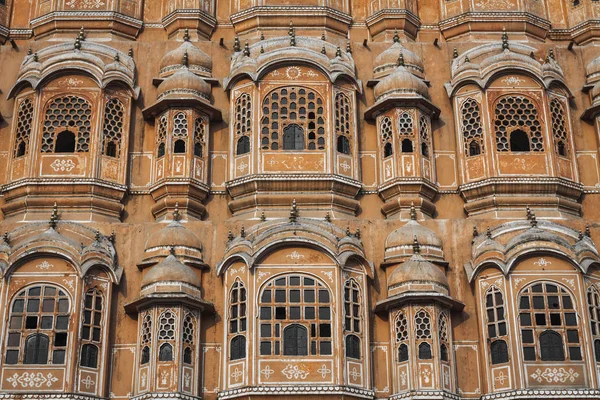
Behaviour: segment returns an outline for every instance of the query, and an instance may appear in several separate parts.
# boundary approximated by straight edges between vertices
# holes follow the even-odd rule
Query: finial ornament
[[[229,230],[228,233],[228,241],[232,241],[234,238],[233,234],[231,230]]]
[[[239,38],[236,34],[234,41],[234,50],[235,52],[239,52],[241,51],[241,47],[239,39]]]
[[[420,254],[420,245],[417,239],[417,238],[416,234],[413,239],[413,252],[416,256],[416,254]]]
[[[347,226],[346,230],[345,234],[346,232],[346,236],[350,236],[352,235],[350,229],[350,228],[351,227]]]
[[[27,55],[32,55],[32,49],[30,45],[28,48]]]
[[[536,228],[538,224],[535,214],[535,211],[532,210],[531,212],[531,216],[530,223],[532,228]]]
[[[175,246],[171,245],[169,250],[170,254],[171,255],[175,256]]]
[[[38,62],[38,54],[37,52],[33,54],[33,60],[34,62]]]
[[[113,243],[113,244],[115,243],[116,235],[114,231],[115,230],[111,231],[111,233],[108,238],[109,242]]]
[[[248,57],[250,56],[250,53],[248,40],[246,40],[244,48],[244,55]]]
[[[95,240],[96,242],[100,242],[102,237],[101,232],[98,230],[96,230],[95,233]]]
[[[260,53],[263,54],[264,52],[264,48],[261,44],[260,51]]]
[[[326,50],[325,46],[322,46],[321,53],[322,54],[326,55]]]
[[[474,238],[479,236],[479,233],[476,226],[474,224],[473,229],[473,236]]]
[[[81,41],[85,41],[86,38],[84,26],[82,26],[77,37]]]
[[[118,53],[115,53],[114,60],[117,63],[121,62],[120,61],[120,57]]]
[[[326,222],[331,222],[331,217],[329,212],[328,211],[325,215],[325,218],[324,218]]]
[[[290,223],[294,223],[297,221],[298,215],[298,210],[297,206],[296,201],[294,198],[293,200],[290,211],[289,217],[289,221]]]
[[[527,205],[526,208],[526,216],[527,220],[531,220],[532,215],[531,210],[529,205]]]
[[[402,51],[399,55],[398,62],[398,66],[402,66],[403,67],[405,66],[405,62],[404,57]]]
[[[323,41],[327,40],[326,39],[325,32],[322,32],[321,39]]]
[[[182,63],[183,66],[188,67],[189,65],[189,63],[188,52],[186,51],[183,56]]]
[[[349,40],[347,42],[346,51],[348,54],[352,54],[351,44]]]
[[[457,49],[456,46],[453,50],[453,58],[455,58],[455,59],[459,57],[459,54]]]
[[[179,221],[181,217],[179,210],[178,203],[177,201],[173,212],[173,221]]]
[[[79,38],[80,37],[76,38],[74,45],[74,49],[79,50],[81,49],[81,42]]]
[[[414,202],[411,202],[410,213],[410,219],[416,221],[417,217],[416,208],[415,210]]]
[[[2,238],[5,244],[9,245],[10,243],[10,237],[8,231],[7,231],[3,234]]]
[[[492,235],[490,227],[488,226],[486,230],[486,235],[487,239],[492,239]]]
[[[57,204],[58,203],[54,202],[53,208],[49,223],[51,228],[53,229],[56,227],[58,219],[58,215]]]
[[[361,233],[360,228],[357,227],[356,231],[354,235],[357,239],[360,239],[361,237]]]
[[[265,39],[264,34],[261,30],[260,35],[260,39],[261,41]]]
[[[336,50],[336,57],[341,57],[342,55],[341,50],[342,49],[338,46]]]
[[[585,232],[584,230],[584,235],[588,237],[591,237],[591,233],[590,229],[589,224],[586,223]]]
[[[467,63],[471,62],[470,61],[469,57],[467,56],[469,55],[465,56],[464,62]]]
[[[184,31],[183,41],[184,40],[186,42],[190,41],[189,29],[186,27]]]
[[[242,225],[240,232],[240,237],[245,238],[246,236],[246,234],[244,225]]]
[[[398,43],[400,42],[398,32],[396,28],[394,31],[393,41],[394,43]]]
[[[549,58],[553,60],[555,60],[555,56],[553,50],[554,49],[550,49],[548,55]]]
[[[132,58],[133,58],[134,54],[133,48],[131,46],[128,51],[128,56]]]
[[[502,49],[504,50],[508,50],[509,48],[508,36],[506,32],[506,28],[503,28],[502,41]]]
[[[260,220],[263,222],[266,221],[266,217],[264,211],[262,211],[260,216]]]

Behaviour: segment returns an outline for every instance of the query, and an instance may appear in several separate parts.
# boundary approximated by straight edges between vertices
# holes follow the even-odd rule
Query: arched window
[[[80,364],[82,367],[97,368],[98,364],[98,346],[91,344],[83,344],[81,352]]]
[[[32,101],[29,98],[25,98],[19,105],[17,116],[17,125],[15,139],[15,144],[14,157],[17,158],[25,155],[28,151],[33,121],[34,109]]]
[[[492,342],[490,346],[491,361],[493,365],[498,364],[505,363],[509,361],[508,352],[508,347],[506,341],[502,340],[497,340]]]
[[[57,134],[56,140],[55,153],[73,153],[75,150],[75,137],[74,133],[68,130],[65,130]]]
[[[92,107],[89,102],[83,98],[71,95],[56,98],[47,106],[42,132],[41,153],[56,152],[89,152]],[[69,132],[69,135],[64,135],[59,142],[57,134]]]
[[[392,123],[390,117],[385,117],[381,119],[380,125],[380,129],[381,141],[383,145],[384,151],[383,157],[386,158],[393,155],[393,140]]]
[[[351,130],[353,122],[351,117],[352,113],[350,103],[350,99],[344,93],[338,92],[335,98],[335,125],[337,137],[337,151],[346,154],[350,155],[350,144]]]
[[[446,313],[442,312],[439,316],[438,321],[438,336],[440,352],[440,357],[441,361],[445,361],[445,362],[449,361],[449,348],[450,344],[448,328],[448,317]]]
[[[587,292],[587,300],[589,313],[590,323],[591,332],[594,343],[595,358],[597,362],[600,362],[600,295],[597,290],[594,286],[590,286]]]
[[[261,130],[261,149],[266,150],[301,150],[305,149],[312,150],[325,150],[325,133],[324,102],[317,92],[309,88],[294,86],[277,88],[264,96],[262,103]],[[302,133],[302,139],[299,138]]]
[[[119,158],[124,125],[124,108],[121,102],[117,99],[113,98],[106,103],[104,115],[103,140],[102,153],[107,156]]]
[[[414,321],[415,323],[415,334],[416,342],[419,343],[418,348],[418,359],[432,359],[431,345],[432,339],[431,318],[428,312],[424,310],[419,310],[415,315]]]
[[[344,154],[350,154],[350,143],[349,139],[345,136],[338,136],[337,141],[337,151]]]
[[[562,102],[557,98],[553,98],[550,103],[550,107],[552,124],[552,129],[557,155],[564,157],[568,157],[568,132],[566,118],[565,108]]]
[[[548,361],[568,360],[578,361],[582,360],[582,355],[579,334],[579,327],[573,301],[566,289],[555,283],[544,282],[533,284],[523,289],[519,296],[519,318],[524,361],[534,361],[539,360]]]
[[[409,357],[409,351],[408,342],[409,338],[408,333],[408,321],[404,313],[398,312],[395,322],[395,327],[397,351],[397,358],[398,362],[403,362],[408,361]]]
[[[272,355],[289,354],[285,351],[298,352],[305,351],[301,344],[304,337],[306,344],[306,355],[332,355],[332,341],[333,336],[332,327],[331,296],[329,291],[325,285],[317,279],[307,276],[295,274],[291,274],[275,278],[268,282],[260,295],[259,302],[260,338],[260,355]],[[290,339],[288,348],[281,349],[283,333],[290,326],[296,327],[288,333]],[[293,343],[299,346],[297,350],[291,350]],[[303,332],[300,328],[304,328]]]
[[[308,332],[305,326],[300,325],[296,324],[292,324],[284,328],[283,341],[283,345],[284,349],[283,354],[285,355],[300,356],[304,356],[308,355]]]
[[[173,122],[173,141],[174,139],[173,152],[176,154],[186,153],[186,144],[188,136],[188,126],[187,117],[185,113],[179,113],[175,115]]]
[[[295,124],[291,124],[284,128],[283,139],[283,150],[304,150],[304,131],[299,125]]]
[[[346,350],[346,357],[356,359],[361,359],[361,347],[360,342],[361,342],[359,337],[355,335],[348,335],[345,340]]]
[[[189,364],[193,364],[193,355],[195,343],[195,316],[190,313],[187,313],[184,318],[183,322],[182,333],[182,339],[184,347],[183,359],[184,363]]]
[[[430,148],[431,146],[429,128],[429,120],[425,115],[421,115],[419,122],[419,130],[421,145],[421,155],[424,157],[429,158],[430,154]]]
[[[501,152],[512,151],[529,151],[540,152],[544,151],[542,130],[536,106],[529,98],[522,96],[504,96],[497,103],[494,112],[494,124],[496,136],[496,141],[497,151]]]
[[[169,343],[164,343],[160,346],[159,351],[159,361],[164,362],[174,361],[173,360],[173,348],[171,344]]]
[[[156,139],[157,155],[158,158],[165,156],[166,144],[167,122],[167,115],[165,114],[160,117],[158,126]]]
[[[230,359],[233,360],[241,359],[246,357],[246,339],[244,335],[239,335],[231,338],[230,349]]]
[[[203,153],[203,149],[205,145],[205,134],[207,122],[202,118],[197,118],[195,122],[194,129],[194,156],[198,157],[202,157]]]
[[[401,143],[401,152],[404,153],[412,153],[413,151],[413,141],[407,138],[405,139],[403,139]]]
[[[250,152],[250,141],[249,137],[245,136],[239,138],[237,143],[236,150],[236,155],[240,155],[245,154]]]
[[[49,285],[37,285],[20,291],[13,299],[9,317],[5,360],[5,364],[64,364],[69,336],[70,303],[66,293],[55,286]],[[21,349],[24,349],[24,354],[21,354]]]
[[[476,100],[472,98],[467,98],[462,104],[460,109],[462,126],[461,127],[462,131],[465,155],[468,157],[475,156],[483,153],[483,130],[481,120],[480,106]]]
[[[505,315],[505,307],[503,295],[499,288],[492,286],[487,291],[485,297],[485,305],[487,324],[487,338],[491,341],[490,350],[492,360],[492,364],[502,363],[508,361],[507,342],[506,343],[507,333],[507,325]],[[506,350],[506,358],[502,355],[500,358],[496,357],[504,347]],[[495,347],[496,341],[503,342]]]
[[[152,344],[153,337],[152,330],[152,317],[151,313],[147,311],[145,315],[143,315],[140,332],[140,344],[142,349],[141,351],[140,362],[142,365],[148,363],[150,360],[150,347]]]
[[[413,120],[411,115],[407,112],[403,112],[397,117],[397,121],[398,133],[401,145],[401,153],[413,153],[413,143],[414,137]]]

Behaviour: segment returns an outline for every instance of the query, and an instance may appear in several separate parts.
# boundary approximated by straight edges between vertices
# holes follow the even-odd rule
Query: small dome
[[[177,71],[183,69],[182,61],[184,57],[187,54],[189,68],[192,72],[205,77],[210,77],[212,72],[212,61],[209,55],[208,55],[187,40],[186,40],[177,48],[169,52],[161,59],[159,75],[163,78],[171,75]]]
[[[429,246],[442,248],[442,244],[441,240],[434,231],[420,224],[416,221],[411,219],[411,220],[401,227],[390,233],[386,239],[385,246],[386,250],[392,248],[400,246],[410,246],[411,250],[415,239],[421,247],[427,247]]]
[[[387,283],[389,290],[399,289],[399,291],[414,291],[417,287],[408,284],[419,285],[428,285],[433,286],[433,290],[437,287],[449,288],[449,284],[447,278],[440,268],[425,259],[418,254],[414,254],[409,260],[397,266],[390,276]],[[400,286],[406,287],[406,290],[401,290]]]
[[[211,86],[195,74],[190,71],[190,69],[184,67],[163,81],[158,88],[158,99],[160,100],[165,97],[170,96],[180,97],[183,95],[188,98],[190,94],[209,100],[211,93]]]
[[[175,256],[171,254],[162,261],[150,269],[144,276],[141,284],[142,288],[155,283],[166,282],[179,282],[189,284],[198,288],[201,288],[201,281],[191,268],[180,262]]]
[[[378,101],[383,98],[394,95],[398,97],[412,97],[417,96],[429,99],[429,95],[428,88],[424,81],[407,70],[407,67],[401,65],[397,67],[395,71],[380,81],[374,88],[374,93],[376,101]]]
[[[188,230],[180,223],[176,220],[174,220],[165,227],[152,234],[147,240],[145,246],[145,250],[147,251],[158,248],[183,247],[201,250],[202,248],[202,243],[194,233]]]
[[[408,50],[403,46],[399,42],[394,42],[392,46],[377,56],[374,61],[374,68],[373,70],[375,79],[380,79],[394,71],[398,65],[398,59],[401,53],[403,55],[406,68],[411,72],[422,78],[424,77],[424,65],[420,57]]]
[[[600,74],[600,57],[596,58],[590,62],[586,68],[586,74],[588,78],[594,75],[599,74]]]

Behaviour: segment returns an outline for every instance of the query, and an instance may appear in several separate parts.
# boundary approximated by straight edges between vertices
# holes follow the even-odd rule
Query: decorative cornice
[[[481,398],[481,400],[494,400],[498,399],[509,400],[534,399],[537,400],[542,399],[596,399],[600,398],[600,389],[572,389],[524,389],[484,395]]]
[[[311,395],[315,396],[326,395],[344,395],[368,399],[373,399],[375,396],[375,392],[371,390],[337,385],[295,385],[293,386],[255,386],[223,391],[219,393],[218,398],[223,400],[256,395],[282,396],[287,395]]]

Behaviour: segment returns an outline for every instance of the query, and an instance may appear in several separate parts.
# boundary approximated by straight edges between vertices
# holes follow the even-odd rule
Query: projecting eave
[[[155,304],[182,304],[193,308],[198,309],[202,312],[210,313],[215,311],[213,304],[209,302],[191,295],[183,293],[154,293],[156,294],[151,294],[140,297],[124,306],[126,313],[131,314],[136,313]]]
[[[215,107],[208,101],[198,96],[190,95],[181,95],[176,98],[169,97],[167,96],[157,101],[153,104],[142,111],[143,115],[146,120],[150,120],[169,108],[186,107],[191,107],[196,108],[206,113],[211,121],[222,121],[222,114],[220,110]]]
[[[436,292],[409,292],[407,293],[403,293],[386,299],[376,303],[374,311],[377,313],[387,313],[390,309],[395,308],[407,303],[414,302],[435,302],[449,307],[451,310],[459,312],[463,310],[465,306],[463,302],[458,301],[447,295]]]
[[[376,103],[365,111],[364,115],[365,119],[372,120],[376,118],[380,114],[392,108],[399,107],[414,107],[418,108],[436,120],[440,114],[440,109],[435,106],[431,101],[421,96],[406,97],[404,96],[388,96]]]

